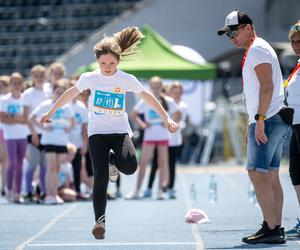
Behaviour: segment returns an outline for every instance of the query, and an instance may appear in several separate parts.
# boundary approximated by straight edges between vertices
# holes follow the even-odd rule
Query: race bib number
[[[115,116],[123,114],[124,112],[125,94],[123,93],[117,93],[105,92],[97,90],[96,89],[93,105],[93,109],[96,114],[100,114],[113,115]]]
[[[158,124],[162,124],[162,120],[158,113],[154,110],[149,110],[148,113],[148,118],[151,124],[153,125]]]
[[[18,104],[9,104],[7,108],[7,113],[11,115],[12,116],[20,115],[21,113],[21,106]]]

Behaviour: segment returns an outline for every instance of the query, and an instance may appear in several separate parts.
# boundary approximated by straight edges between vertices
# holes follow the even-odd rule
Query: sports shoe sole
[[[282,244],[286,243],[286,241],[284,237],[282,235],[282,238],[281,236],[279,240],[278,237],[270,237],[262,239],[253,240],[249,240],[245,238],[242,239],[243,242],[249,244]]]
[[[116,182],[118,178],[119,173],[117,169],[114,165],[110,165],[109,168],[109,180],[112,182]],[[112,169],[114,170],[111,170]]]
[[[104,226],[100,224],[96,224],[93,229],[92,232],[93,236],[94,234],[95,239],[104,239],[105,230]]]

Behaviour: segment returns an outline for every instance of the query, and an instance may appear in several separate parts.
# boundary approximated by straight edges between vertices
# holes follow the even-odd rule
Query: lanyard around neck
[[[253,43],[256,38],[256,35],[254,35],[249,42],[248,46],[247,44],[246,50],[243,57],[241,67],[242,67],[242,71],[248,54],[248,52]],[[242,85],[244,85],[244,82],[242,78]]]
[[[256,35],[254,35],[249,42],[249,43],[246,48],[246,50],[243,57],[242,64],[242,70],[243,68],[248,54],[248,52],[254,41],[256,37]]]
[[[288,86],[289,82],[295,73],[299,70],[300,66],[300,63],[298,63],[298,64],[294,69],[287,79],[287,80],[284,81],[284,88],[286,88]]]

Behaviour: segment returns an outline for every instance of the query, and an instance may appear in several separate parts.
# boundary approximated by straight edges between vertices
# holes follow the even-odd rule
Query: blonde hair
[[[136,53],[136,47],[140,40],[144,37],[137,27],[127,27],[121,31],[117,33],[116,33],[111,37],[106,37],[99,42],[94,46],[94,52],[96,56],[97,60],[101,55],[109,54],[114,55],[119,61],[121,56],[123,57],[129,55]]]
[[[171,85],[169,89],[169,91],[170,91],[175,88],[179,88],[183,94],[183,89],[182,84],[178,81],[174,81]]]
[[[296,34],[300,34],[300,31],[298,30],[291,30],[290,29],[289,34],[288,36],[291,41],[292,37],[296,35]],[[300,29],[300,20],[297,20],[299,21],[292,26],[299,26]]]
[[[23,76],[18,72],[15,72],[10,75],[10,79],[9,83],[11,84],[13,80],[19,80],[23,82],[24,80]]]
[[[56,69],[58,69],[62,71],[64,76],[66,72],[66,70],[65,65],[63,63],[59,62],[55,62],[51,64],[48,69],[48,74],[52,74],[52,72]]]
[[[10,78],[10,76],[6,75],[1,75],[0,78],[0,82],[2,82],[5,86],[9,86]]]
[[[41,73],[46,74],[46,68],[44,66],[40,65],[37,65],[33,66],[30,73],[31,75],[35,73]]]

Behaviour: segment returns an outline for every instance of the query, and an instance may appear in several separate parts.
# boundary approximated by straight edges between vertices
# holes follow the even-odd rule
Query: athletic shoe
[[[109,180],[112,182],[116,182],[118,178],[119,172],[117,168],[116,169],[115,160],[115,155],[113,151],[111,150],[110,149],[109,156]]]
[[[132,192],[128,194],[125,198],[127,200],[136,200],[140,199],[139,193],[137,192]]]
[[[18,194],[14,194],[13,203],[19,204],[23,204],[24,203],[24,199],[23,199],[22,195]]]
[[[148,188],[144,191],[143,196],[143,198],[151,198],[152,196],[152,190]]]
[[[242,239],[243,242],[249,244],[257,244],[261,243],[270,244],[284,244],[286,241],[284,236],[283,236],[279,225],[274,228],[275,229],[270,229],[266,221],[263,221],[262,228],[259,230],[254,234],[249,236]]]
[[[174,189],[169,189],[168,192],[169,199],[176,199],[176,193]]]
[[[93,236],[94,234],[95,239],[104,239],[105,229],[105,215],[102,215],[97,221],[92,231]]]
[[[165,194],[164,194],[163,190],[159,190],[157,194],[157,200],[165,200],[166,198]]]
[[[294,227],[294,228],[285,232],[285,235],[288,237],[300,237],[300,221],[298,217],[297,219],[297,223]]]
[[[107,192],[107,200],[114,200],[117,198],[114,196],[115,195],[109,192]]]
[[[64,200],[58,195],[55,196],[56,204],[60,205],[63,204],[64,204]]]
[[[5,196],[6,192],[5,193],[5,189],[1,189],[1,196]]]
[[[116,191],[115,194],[116,199],[117,198],[121,198],[122,197],[122,193],[120,191]]]
[[[32,193],[30,192],[28,193],[24,196],[24,199],[26,203],[30,203],[34,202]]]
[[[48,205],[53,205],[57,204],[56,197],[54,196],[45,195],[47,196],[45,198],[43,204]]]

